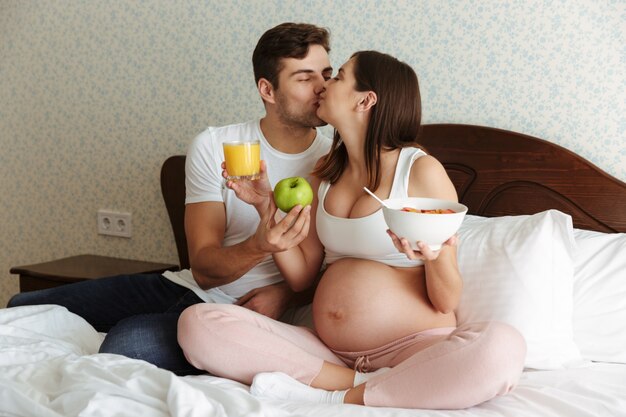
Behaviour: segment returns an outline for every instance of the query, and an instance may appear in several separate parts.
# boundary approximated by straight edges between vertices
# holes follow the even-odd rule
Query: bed
[[[103,336],[80,318],[57,306],[35,306],[0,310],[0,416],[244,416],[430,416],[449,417],[472,416],[626,416],[626,184],[610,176],[573,153],[544,140],[499,129],[467,125],[425,124],[420,142],[444,164],[457,189],[460,201],[470,208],[460,232],[459,263],[465,282],[464,295],[458,310],[459,321],[497,318],[515,324],[528,340],[529,354],[526,367],[518,386],[510,394],[466,410],[412,410],[260,401],[250,395],[246,385],[207,375],[180,377],[139,360],[96,353]]]

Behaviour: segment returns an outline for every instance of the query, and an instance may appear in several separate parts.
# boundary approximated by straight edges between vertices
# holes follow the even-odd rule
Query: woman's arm
[[[426,280],[426,285],[428,296],[434,308],[443,313],[449,313],[457,307],[460,300],[462,288],[462,279],[457,265],[456,251],[457,237],[453,236],[436,252],[431,251],[426,244],[418,244],[422,255],[418,257],[424,261]],[[409,183],[409,196],[416,197],[426,197],[453,201],[458,202],[456,191],[444,168],[438,160],[431,156],[427,155],[419,158],[412,164]],[[408,241],[403,243],[404,252],[412,251]]]
[[[433,254],[430,250],[427,245],[420,246],[421,251],[424,256],[424,260],[427,294],[434,308],[441,313],[449,313],[458,307],[462,290],[462,279],[458,267],[456,256],[456,246],[457,238],[453,235],[442,247],[438,255]]]
[[[278,268],[292,290],[298,292],[306,289],[313,283],[317,276],[321,267],[324,255],[324,249],[317,235],[316,228],[316,214],[318,203],[317,191],[320,183],[319,179],[315,178],[311,182],[311,186],[314,191],[314,198],[311,205],[303,209],[308,217],[308,223],[303,226],[306,228],[306,238],[297,246],[283,252],[274,253],[273,257]]]

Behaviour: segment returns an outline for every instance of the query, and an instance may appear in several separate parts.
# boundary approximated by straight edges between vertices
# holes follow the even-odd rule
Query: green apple
[[[303,206],[310,205],[313,200],[313,191],[310,185],[304,177],[290,177],[281,180],[276,185],[274,189],[274,200],[278,208],[284,212],[287,213],[294,207],[299,204]]]

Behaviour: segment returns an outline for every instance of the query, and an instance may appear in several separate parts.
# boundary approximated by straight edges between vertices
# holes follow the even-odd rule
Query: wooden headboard
[[[532,214],[549,209],[556,209],[571,214],[575,227],[606,232],[626,232],[626,183],[614,178],[584,159],[559,145],[523,134],[487,127],[451,124],[424,124],[419,142],[444,165],[456,187],[460,202],[468,206],[469,213],[488,217],[507,215]]]

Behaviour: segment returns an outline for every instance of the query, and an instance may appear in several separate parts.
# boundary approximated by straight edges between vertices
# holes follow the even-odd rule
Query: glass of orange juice
[[[238,180],[245,179],[254,180],[259,178],[260,174],[260,141],[242,141],[229,141],[223,143],[223,147],[226,167],[228,174],[228,180]]]

